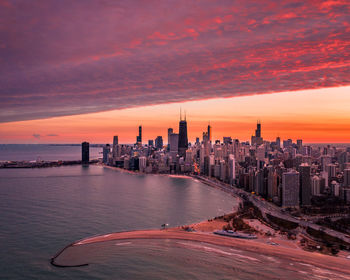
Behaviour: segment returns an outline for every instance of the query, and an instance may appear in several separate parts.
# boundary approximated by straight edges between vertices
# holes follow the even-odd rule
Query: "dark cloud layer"
[[[122,1],[73,1],[69,0],[53,1],[0,0],[0,122],[43,118],[170,102],[221,97],[346,85],[350,84],[350,5],[348,0],[310,1],[217,1]]]

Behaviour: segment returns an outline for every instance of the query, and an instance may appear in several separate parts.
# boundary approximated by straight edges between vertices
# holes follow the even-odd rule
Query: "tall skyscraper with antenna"
[[[137,137],[136,138],[136,143],[138,144],[142,144],[142,127],[140,124],[138,131],[139,129],[139,133]]]
[[[185,158],[186,154],[186,150],[188,149],[188,143],[187,128],[186,113],[185,111],[185,116],[183,120],[182,117],[181,108],[180,110],[180,115],[179,130],[178,149],[179,156]]]
[[[209,122],[207,129],[207,133],[209,142],[213,141],[212,140],[212,126],[211,128],[210,124]]]
[[[261,137],[261,123],[259,119],[257,122],[257,128],[255,132],[255,136],[257,137]]]

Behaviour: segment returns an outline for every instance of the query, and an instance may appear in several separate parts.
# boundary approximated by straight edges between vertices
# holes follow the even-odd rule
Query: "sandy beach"
[[[81,246],[109,241],[135,239],[171,239],[198,242],[204,242],[209,244],[234,248],[290,260],[312,265],[326,269],[336,271],[350,275],[350,260],[343,257],[335,257],[318,253],[305,251],[296,246],[296,241],[283,240],[277,237],[272,240],[280,245],[277,246],[266,243],[271,239],[260,236],[255,240],[246,240],[214,235],[213,230],[222,228],[226,223],[222,220],[214,220],[190,225],[196,232],[187,232],[181,227],[165,229],[166,230],[144,230],[114,233],[83,239],[76,242],[68,246],[52,259],[53,265],[60,265],[60,257],[68,251],[77,246]]]

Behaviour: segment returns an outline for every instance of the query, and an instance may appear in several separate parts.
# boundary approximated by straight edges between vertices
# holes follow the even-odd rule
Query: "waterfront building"
[[[226,175],[226,164],[225,160],[220,160],[219,165],[220,163],[220,179],[221,181],[225,181]]]
[[[304,163],[299,166],[300,182],[300,204],[303,206],[307,206],[311,205],[311,167]]]
[[[172,162],[176,162],[178,153],[178,141],[179,135],[176,133],[172,133],[171,135],[170,133],[169,148],[169,152],[172,159]]]
[[[119,145],[117,144],[119,144],[118,140],[118,136],[114,136],[113,139],[112,154],[113,152],[113,161],[114,161],[119,157],[120,157]]]
[[[110,146],[111,145],[107,144],[103,147],[103,163],[107,164],[108,162],[108,156],[110,152]]]
[[[83,142],[82,145],[82,163],[84,164],[88,164],[89,162],[89,143],[87,142]]]
[[[292,170],[288,172],[284,172],[282,176],[282,207],[299,207],[299,191],[300,187],[299,172],[294,171],[296,170]]]
[[[236,174],[235,162],[235,158],[233,154],[230,154],[228,158],[229,172],[229,182],[231,185],[235,184]]]
[[[139,168],[140,172],[144,172],[147,166],[147,158],[143,156],[139,157]]]
[[[204,156],[204,165],[202,174],[207,175],[205,176],[209,176],[212,174],[209,174],[210,166],[210,160],[209,156]]]

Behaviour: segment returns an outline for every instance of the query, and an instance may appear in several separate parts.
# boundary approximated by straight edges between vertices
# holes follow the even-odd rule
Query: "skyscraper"
[[[208,139],[210,143],[212,140],[212,126],[211,128],[210,124],[208,124],[207,131]]]
[[[282,207],[298,207],[299,205],[299,184],[300,186],[299,177],[299,173],[293,170],[288,172],[283,173],[282,178]]]
[[[229,169],[229,182],[232,186],[235,182],[236,173],[235,168],[235,158],[233,154],[230,154],[228,159]]]
[[[113,145],[112,150],[113,156],[113,160],[116,160],[119,155],[119,153],[118,148],[119,150],[118,143],[119,143],[118,140],[118,136],[114,136],[113,139]]]
[[[171,135],[170,133],[169,140],[169,146],[170,152],[175,152],[175,156],[176,156],[178,152],[178,148],[179,134],[173,133]]]
[[[251,143],[254,147],[254,145],[259,145],[263,144],[263,140],[261,136],[261,124],[259,120],[257,123],[257,127],[255,131],[255,136],[254,134],[251,138]]]
[[[89,162],[89,143],[87,142],[83,142],[82,145],[82,163],[84,164],[88,164]]]
[[[103,147],[103,163],[107,163],[108,161],[108,155],[110,152],[110,146],[111,145],[107,144]]]
[[[167,145],[167,149],[169,152],[170,148],[170,136],[173,132],[173,128],[168,128],[168,132]]]
[[[302,154],[303,148],[302,139],[297,139],[297,149],[299,154]]]
[[[311,205],[311,167],[307,164],[304,163],[299,166],[300,180],[300,204],[303,206]]]
[[[344,172],[343,186],[348,187],[350,187],[350,169],[345,169]]]
[[[139,129],[139,134],[136,138],[137,145],[138,144],[142,144],[142,127],[140,124]]]
[[[280,137],[277,137],[276,140],[276,145],[279,150],[281,147],[281,142]]]
[[[188,148],[188,142],[187,131],[187,127],[186,114],[184,120],[182,120],[182,117],[180,112],[179,132],[178,148],[179,156],[185,158],[186,152],[186,151]]]
[[[255,131],[255,136],[257,137],[261,137],[261,124],[259,120],[257,123],[257,129]]]
[[[170,136],[173,132],[173,128],[168,128],[168,142],[166,143],[170,144]]]
[[[163,140],[162,136],[157,136],[157,138],[155,140],[155,147],[158,149],[162,149],[163,147]]]

